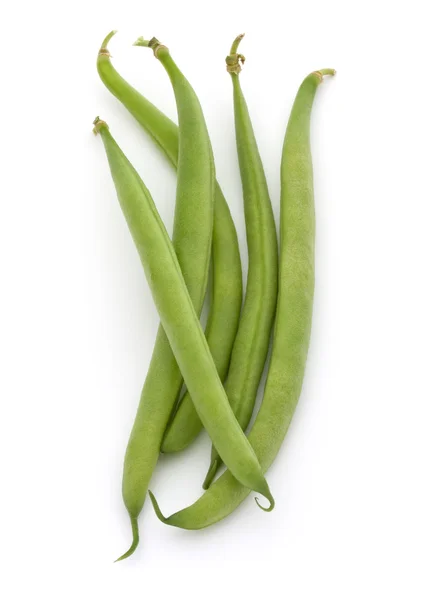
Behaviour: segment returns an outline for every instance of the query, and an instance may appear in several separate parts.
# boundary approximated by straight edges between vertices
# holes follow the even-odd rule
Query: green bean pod
[[[95,121],[95,132],[100,134],[104,144],[118,198],[140,257],[162,324],[185,381],[195,401],[196,408],[205,427],[227,466],[243,485],[255,490],[267,498],[271,504],[265,511],[273,510],[274,501],[255,454],[233,413],[218,374],[179,265],[173,246],[147,188],[112,136],[106,124],[97,117]],[[142,458],[135,454],[130,473],[135,473]],[[136,492],[133,502],[137,500]]]
[[[316,91],[324,75],[334,75],[334,70],[327,69],[311,73],[303,82],[297,94],[290,117],[284,142],[281,167],[281,244],[277,309],[272,354],[262,404],[249,436],[249,440],[255,451],[265,473],[274,460],[285,437],[301,392],[310,338],[314,287],[314,252],[315,230],[313,176],[310,143],[310,125],[311,111]],[[168,517],[164,517],[154,496],[150,494],[157,517],[166,524],[186,529],[199,529],[212,525],[232,513],[249,494],[249,490],[240,484],[229,472],[225,472],[197,501],[190,506]]]
[[[234,344],[228,375],[225,384],[225,389],[234,413],[243,430],[245,430],[251,418],[258,388],[268,351],[271,331],[275,314],[278,276],[277,270],[278,262],[276,228],[265,175],[246,102],[240,86],[239,75],[244,57],[237,53],[238,45],[243,36],[237,37],[226,60],[228,71],[232,77],[237,150],[243,190],[245,218],[249,259],[246,294],[237,334]],[[165,435],[164,446],[171,449],[183,444],[182,440],[194,435],[201,425],[191,399],[184,397]],[[213,446],[211,456],[211,464],[203,486],[207,490],[222,461]]]
[[[213,154],[201,106],[194,91],[166,50],[165,66],[174,91],[179,122],[177,188],[173,235],[173,244],[195,312],[200,313],[204,300],[208,278],[213,227],[214,184],[215,180]],[[131,520],[134,542],[122,558],[129,556],[138,545],[138,530],[137,517],[144,503],[150,479],[158,459],[163,435],[182,385],[182,376],[171,346],[163,327],[158,330],[157,338],[125,456],[123,474],[123,499]]]
[[[237,234],[228,205],[224,197],[219,184],[215,181],[214,214],[214,224],[212,238],[212,296],[205,334],[220,377],[223,381],[227,374],[232,348],[237,330],[242,302],[242,273]],[[123,104],[136,120],[148,133],[165,154],[172,165],[177,168],[178,158],[178,126],[165,115],[127,82],[112,65],[108,43],[116,32],[112,31],[104,40],[98,54],[97,69],[101,80],[113,95]],[[167,407],[167,411],[162,413],[163,419],[159,430],[166,427],[180,388],[181,376],[179,369],[174,363],[173,355],[166,346],[161,357],[154,361],[149,370],[156,369],[161,374],[167,363],[166,386],[162,391],[165,396],[162,400]],[[171,447],[171,451],[180,450],[187,446],[201,430],[202,425],[199,419],[199,428],[181,446]],[[145,473],[145,493],[151,474]],[[164,438],[161,451],[167,451]],[[187,266],[180,263],[183,273]],[[163,386],[158,379],[156,386]]]

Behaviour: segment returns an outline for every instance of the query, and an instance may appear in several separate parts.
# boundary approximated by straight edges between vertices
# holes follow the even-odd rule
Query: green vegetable
[[[202,329],[185,283],[174,249],[146,186],[116,143],[104,122],[96,118],[95,130],[102,137],[120,204],[137,248],[162,324],[187,385],[196,403],[196,407],[204,425],[227,466],[243,484],[265,496],[270,502],[269,511],[273,508],[274,502],[254,452],[234,416],[219,378]],[[139,463],[132,461],[130,474],[135,473]]]
[[[174,220],[173,245],[190,297],[190,304],[196,314],[200,313],[204,300],[208,278],[213,227],[213,212],[215,179],[213,155],[205,121],[199,101],[193,89],[167,52],[162,52],[162,62],[168,73],[175,94],[179,123],[179,142],[176,204]],[[182,383],[182,376],[173,352],[171,339],[167,339],[165,327],[160,326],[151,362],[143,388],[139,406],[126,451],[123,476],[123,498],[131,520],[133,533],[133,544],[121,558],[129,556],[135,549],[138,543],[138,529],[137,518],[144,502],[150,479],[157,461],[164,432],[179,394]],[[177,302],[171,296],[170,278],[166,290],[160,292],[168,303]],[[177,341],[179,345],[186,343],[179,329]],[[159,239],[155,244],[151,243],[150,252],[155,245],[159,260]],[[142,234],[142,224],[139,224],[138,236]],[[161,123],[161,131],[166,131]]]
[[[236,52],[239,43],[243,36],[239,36],[233,44],[230,55],[227,59],[227,68],[233,79],[235,119],[237,147],[243,190],[249,261],[249,265],[245,301],[233,350],[225,388],[229,400],[235,414],[243,430],[247,427],[251,417],[261,376],[268,351],[271,330],[275,313],[277,286],[277,249],[276,230],[271,203],[263,167],[245,100],[241,90],[238,75],[241,69],[240,63],[245,58]],[[165,435],[164,444],[166,451],[173,451],[188,444],[190,440],[196,436],[201,427],[201,423],[191,399],[186,396],[181,403]],[[204,484],[205,489],[209,486],[222,461],[213,446],[211,457],[211,466]]]
[[[205,334],[221,380],[225,379],[228,369],[232,348],[237,330],[242,301],[242,271],[236,230],[227,203],[217,182],[215,182],[214,213],[214,223],[212,239],[212,299]],[[116,31],[112,31],[104,40],[98,55],[97,68],[100,78],[109,90],[129,111],[140,125],[147,131],[164,153],[173,166],[177,168],[178,156],[178,128],[172,121],[120,76],[111,63],[108,43]],[[155,369],[160,373],[166,372],[165,391],[162,382],[157,381],[156,385],[166,394],[162,399],[168,410],[161,412],[162,422],[159,429],[163,432],[167,424],[177,398],[181,383],[182,377],[172,353],[167,344],[164,352],[151,365],[149,371]],[[144,496],[152,474],[151,470],[145,472]],[[171,451],[183,449],[194,437],[190,437],[184,445],[171,447]],[[164,452],[168,451],[164,439],[160,450]],[[149,448],[155,450],[157,457],[158,453],[155,443]],[[196,435],[202,426],[200,420]],[[179,264],[184,272],[186,266]],[[148,444],[147,435],[144,442]],[[189,397],[188,391],[184,396]]]
[[[334,75],[334,70],[326,69],[310,74],[303,82],[297,94],[292,110],[284,143],[281,168],[281,246],[279,274],[279,286],[273,347],[263,401],[249,437],[263,470],[267,471],[277,454],[286,434],[298,401],[301,391],[310,338],[314,285],[314,240],[315,234],[313,176],[310,143],[310,123],[311,111],[316,91],[324,75]],[[249,494],[249,490],[234,479],[230,472],[226,472],[192,505],[166,518],[162,514],[155,498],[150,491],[151,499],[158,518],[166,524],[187,529],[201,529],[219,521],[233,512]]]

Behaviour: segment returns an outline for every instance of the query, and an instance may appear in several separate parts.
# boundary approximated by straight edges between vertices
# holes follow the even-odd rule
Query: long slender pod
[[[241,88],[239,74],[245,57],[236,51],[243,35],[239,35],[233,43],[230,54],[226,59],[227,69],[232,78],[237,150],[243,189],[249,263],[245,301],[235,342],[225,388],[235,415],[243,430],[247,429],[253,410],[258,388],[268,351],[275,312],[278,282],[278,261],[276,228],[265,175],[246,102]],[[210,468],[203,484],[204,490],[209,487],[222,461],[213,445],[211,453]]]
[[[277,270],[277,243],[275,222],[264,171],[246,102],[240,86],[239,75],[244,57],[237,53],[238,45],[243,36],[237,37],[226,60],[228,71],[232,77],[237,148],[243,191],[246,229],[249,260],[246,292],[244,305],[232,354],[225,389],[232,408],[242,429],[246,429],[251,417],[257,392],[268,350],[272,326],[275,313],[278,275]],[[184,398],[165,435],[164,445],[182,445],[182,440],[189,435],[189,429],[184,425],[188,419],[193,432],[201,425],[190,398]],[[203,487],[207,490],[222,461],[215,448],[212,446],[211,465]]]
[[[313,176],[310,143],[310,122],[312,106],[316,91],[324,75],[334,75],[334,70],[325,69],[310,74],[303,82],[297,94],[290,117],[284,142],[281,167],[281,245],[277,309],[272,354],[262,404],[249,436],[249,440],[255,451],[263,470],[267,471],[274,460],[285,437],[301,392],[310,338],[314,287],[314,248],[315,230]],[[187,529],[199,529],[212,525],[232,513],[250,493],[227,471],[192,505],[166,518],[162,513],[154,496],[150,493],[157,517],[166,524]]]
[[[201,312],[207,286],[212,238],[215,177],[213,155],[204,116],[198,99],[192,87],[172,60],[167,71],[174,91],[179,122],[177,186],[173,234],[173,244],[195,313]],[[169,340],[161,324],[158,332],[152,357],[142,392],[140,401],[125,455],[123,474],[123,499],[131,520],[133,532],[133,543],[122,559],[134,552],[138,541],[137,526],[133,524],[142,508],[151,477],[159,455],[162,438],[180,391],[183,379]],[[162,137],[163,128],[162,121],[158,121]]]
[[[232,411],[218,374],[179,265],[174,249],[150,195],[142,180],[114,140],[106,124],[97,117],[95,121],[95,132],[100,134],[103,141],[119,201],[142,262],[148,283],[164,329],[185,381],[195,401],[196,408],[205,427],[227,466],[242,484],[260,493],[268,499],[271,505],[265,511],[273,510],[274,502],[254,451],[240,427]],[[135,473],[141,458],[134,453],[130,471],[126,473],[126,478]],[[137,501],[137,490],[126,489],[134,492],[133,502]]]
[[[232,348],[237,330],[242,301],[242,276],[240,255],[236,230],[227,203],[217,182],[215,182],[214,201],[214,224],[212,238],[212,297],[205,334],[221,380],[225,379],[228,369]],[[116,70],[112,64],[108,44],[116,31],[112,31],[104,40],[98,53],[97,68],[100,78],[108,89],[127,109],[141,126],[145,129],[160,148],[173,166],[177,167],[179,150],[178,145],[178,126],[128,83]],[[161,371],[169,355],[173,368],[167,374],[167,386],[161,392],[168,394],[167,413],[161,415],[166,426],[180,385],[180,376],[179,369],[174,367],[171,355],[165,352],[161,359],[154,362],[154,366]],[[196,423],[196,428],[189,427],[188,418],[184,426],[188,431],[179,444],[173,444],[171,448],[167,448],[164,437],[161,450],[165,452],[181,450],[191,442],[201,430],[202,425],[192,404],[192,410]],[[162,382],[157,381],[156,385],[163,386]]]

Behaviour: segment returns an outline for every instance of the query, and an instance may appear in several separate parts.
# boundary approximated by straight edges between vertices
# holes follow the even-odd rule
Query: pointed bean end
[[[255,490],[263,495],[269,502],[269,507],[266,508],[261,505],[257,497],[255,499],[256,502],[259,507],[260,508],[266,512],[271,512],[273,509],[275,505],[275,501],[271,493],[268,485],[266,481],[267,480],[264,480],[264,484],[259,488],[255,488]]]
[[[167,519],[163,514],[160,509],[157,501],[154,495],[151,490],[148,491],[154,510],[156,515],[161,522],[166,523],[167,523]]]
[[[129,549],[122,555],[114,561],[115,563],[124,560],[133,554],[137,548],[139,543],[139,535],[138,522],[136,517],[131,517],[131,521],[133,540],[131,545]]]
[[[211,464],[209,468],[208,472],[202,485],[203,490],[207,490],[210,486],[216,474],[219,465],[217,459],[215,459]]]

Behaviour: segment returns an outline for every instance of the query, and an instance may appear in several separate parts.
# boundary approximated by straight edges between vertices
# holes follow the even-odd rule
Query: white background
[[[287,600],[420,599],[421,484],[420,479],[421,438],[420,143],[421,133],[419,20],[415,2],[334,1],[242,2],[177,0],[61,3],[41,0],[3,4],[1,17],[0,242],[0,459],[1,465],[0,530],[1,596],[10,600],[25,598],[96,600],[132,598],[250,598],[281,597]],[[186,532],[161,525],[147,500],[140,522],[141,543],[133,559],[113,565],[113,560],[129,546],[131,532],[120,494],[123,455],[159,322],[135,250],[118,205],[101,142],[91,134],[91,121],[98,114],[107,119],[115,137],[147,183],[169,229],[172,225],[176,174],[131,117],[103,87],[95,71],[96,53],[105,34],[114,27],[120,30],[110,46],[116,68],[171,117],[176,117],[174,100],[166,73],[148,50],[130,46],[139,35],[156,36],[167,44],[201,99],[213,143],[219,179],[236,220],[244,261],[246,256],[241,190],[234,140],[231,83],[223,62],[235,35],[246,32],[241,51],[248,57],[241,79],[264,163],[275,212],[279,216],[279,164],[286,123],[297,88],[307,72],[324,67],[336,67],[338,76],[320,87],[313,111],[312,137],[317,217],[317,278],[313,333],[304,390],[289,435],[268,478],[278,506],[270,515],[257,509],[251,497],[229,519],[205,531]],[[205,436],[186,453],[162,460],[151,484],[166,515],[197,499],[208,461],[209,443]]]

